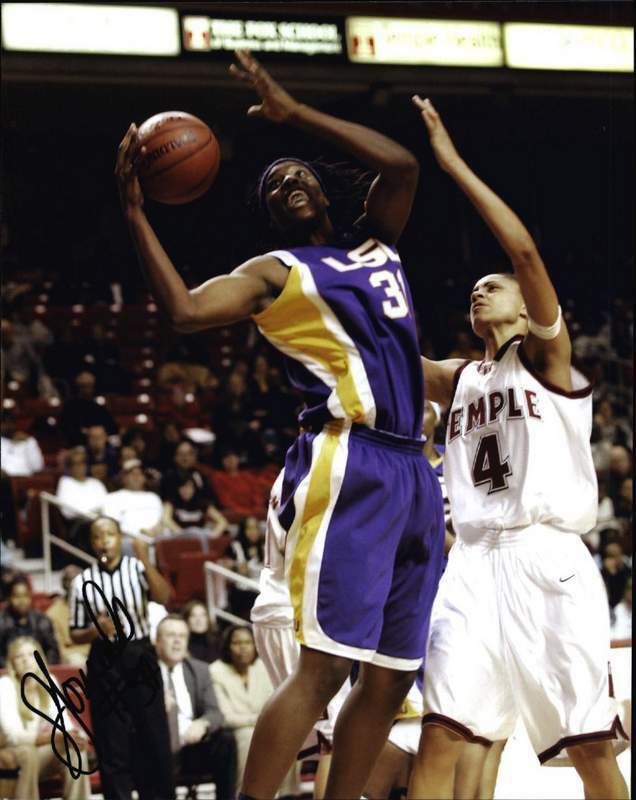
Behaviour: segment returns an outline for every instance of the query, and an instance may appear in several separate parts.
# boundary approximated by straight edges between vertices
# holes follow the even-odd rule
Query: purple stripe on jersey
[[[288,451],[286,456],[283,481],[281,492],[281,500],[278,515],[281,526],[288,532],[294,519],[295,513],[294,492],[302,480],[306,477],[311,467],[313,442],[316,437],[315,433],[307,432],[300,434]]]

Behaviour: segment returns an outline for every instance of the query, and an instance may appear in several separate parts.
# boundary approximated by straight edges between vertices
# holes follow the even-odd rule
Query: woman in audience
[[[14,797],[39,800],[39,780],[57,775],[64,778],[64,800],[88,800],[91,792],[88,775],[82,775],[75,779],[69,770],[56,755],[53,749],[53,742],[58,753],[68,758],[73,768],[88,771],[85,734],[75,724],[68,713],[64,713],[64,727],[67,732],[66,743],[62,732],[53,732],[52,725],[28,707],[21,697],[21,686],[24,675],[31,673],[40,678],[42,685],[33,678],[25,680],[24,695],[30,705],[55,720],[58,713],[55,704],[44,687],[46,679],[39,670],[35,657],[36,651],[46,665],[43,652],[36,640],[29,637],[19,637],[11,642],[8,651],[8,674],[0,678],[0,749],[3,767],[20,768]],[[56,679],[51,679],[59,686]]]
[[[65,466],[67,474],[62,476],[58,483],[56,494],[59,501],[66,504],[61,507],[62,514],[71,524],[71,533],[83,520],[83,515],[90,514],[97,511],[102,505],[107,494],[106,488],[102,482],[88,475],[87,457],[84,448],[76,447],[69,451],[65,460]]]
[[[198,537],[202,542],[203,548],[207,552],[207,540],[217,538],[227,529],[228,521],[216,508],[207,497],[197,492],[193,479],[189,475],[178,478],[176,494],[164,501],[164,524],[173,534]]]
[[[188,647],[191,657],[210,663],[219,658],[221,654],[221,644],[219,632],[212,624],[205,604],[197,600],[192,600],[186,604],[182,612],[183,618],[187,624],[190,632]]]
[[[239,574],[255,581],[259,580],[264,561],[264,533],[260,522],[256,517],[248,516],[241,520],[237,537],[229,546],[225,558],[221,563]],[[257,593],[251,589],[238,583],[231,583],[228,590],[230,610],[239,616],[248,619],[253,604]]]
[[[227,627],[224,633],[221,657],[209,667],[216,696],[227,726],[233,730],[237,745],[237,782],[241,783],[250,743],[257,717],[273,690],[266,668],[257,654],[251,629],[247,626],[234,626]]]

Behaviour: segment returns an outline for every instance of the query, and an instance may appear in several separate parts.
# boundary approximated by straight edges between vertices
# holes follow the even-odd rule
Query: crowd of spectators
[[[5,285],[2,352],[2,541],[16,541],[23,521],[25,496],[17,497],[11,479],[43,474],[56,476],[56,494],[62,505],[62,531],[69,541],[85,549],[85,515],[100,512],[117,519],[125,533],[144,533],[152,538],[197,537],[205,552],[210,542],[228,533],[232,539],[222,556],[224,564],[249,577],[257,577],[260,560],[252,552],[261,546],[269,489],[296,432],[300,397],[284,383],[280,357],[247,325],[239,332],[223,329],[217,338],[177,336],[162,325],[151,299],[140,305],[142,322],[127,317],[132,329],[112,324],[123,308],[99,300],[89,308],[74,304],[62,316],[46,304],[52,289],[37,273],[18,275]],[[626,573],[631,574],[633,430],[630,405],[631,366],[625,359],[625,338],[633,329],[633,312],[619,299],[607,315],[568,300],[564,301],[577,369],[595,381],[592,448],[599,481],[598,526],[584,538],[606,579],[612,610],[622,599]],[[459,287],[449,282],[447,352],[435,352],[433,341],[423,331],[421,348],[434,357],[478,357],[480,349],[454,299]],[[233,610],[241,616],[248,614],[251,592],[234,587],[227,593]],[[131,337],[139,345],[131,358],[123,358]],[[625,563],[619,570],[613,566],[617,550]],[[147,413],[135,413],[145,401]],[[35,398],[48,407],[34,407]],[[33,412],[22,409],[31,402]]]

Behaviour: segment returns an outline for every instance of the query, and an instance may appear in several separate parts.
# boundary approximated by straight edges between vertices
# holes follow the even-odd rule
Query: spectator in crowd
[[[70,563],[62,571],[61,580],[64,594],[57,597],[45,612],[46,616],[51,621],[58,646],[62,663],[69,664],[80,667],[85,667],[90,647],[90,644],[75,644],[70,635],[70,619],[69,600],[71,583],[76,576],[82,573],[82,569],[78,566]]]
[[[615,539],[610,539],[601,550],[602,561],[601,574],[607,588],[609,604],[612,609],[622,600],[627,583],[631,576],[631,570],[628,559],[624,555],[622,544]]]
[[[156,446],[156,456],[153,462],[159,472],[164,473],[169,471],[175,468],[175,451],[177,447],[183,440],[178,427],[171,420],[163,424],[158,442]]]
[[[623,445],[614,445],[611,449],[609,472],[609,493],[616,505],[620,486],[625,479],[632,476],[632,458],[630,452]]]
[[[36,439],[17,427],[13,413],[3,409],[1,417],[0,455],[2,463],[2,471],[8,476],[29,476],[44,470],[44,459],[40,448]]]
[[[242,519],[239,523],[239,528],[237,538],[229,544],[223,563],[229,568],[241,575],[258,582],[264,562],[264,535],[260,521],[253,516]],[[230,583],[228,591],[230,608],[232,612],[245,619],[249,620],[251,611],[257,592],[239,583]]]
[[[130,377],[126,371],[121,365],[121,358],[119,346],[115,340],[108,337],[107,329],[103,322],[96,321],[91,327],[90,336],[83,340],[80,353],[82,361],[90,366],[96,377],[96,384],[103,393],[126,394],[130,387]]]
[[[4,603],[9,597],[11,586],[15,578],[24,575],[11,563],[9,563],[10,559],[5,560],[3,557],[0,561],[0,602]]]
[[[218,405],[212,417],[212,427],[217,435],[221,446],[230,446],[249,452],[251,458],[260,459],[262,448],[260,442],[260,432],[262,428],[262,423],[255,413],[256,410],[248,391],[246,378],[236,367],[227,378],[220,394]]]
[[[213,626],[205,604],[198,600],[192,600],[186,604],[182,611],[182,615],[189,629],[188,652],[194,658],[204,662],[211,663],[221,656],[221,644],[218,631]]]
[[[125,462],[122,468],[121,477],[122,489],[109,493],[105,498],[102,508],[104,515],[116,520],[123,533],[134,534],[144,533],[149,536],[157,536],[162,530],[163,507],[159,496],[153,492],[145,491],[145,475],[140,460],[133,459]]]
[[[626,419],[616,419],[613,405],[609,398],[606,397],[601,400],[594,415],[594,424],[598,426],[600,433],[601,439],[608,442],[612,445],[619,445],[629,448],[632,446],[633,435],[629,423]]]
[[[197,450],[193,443],[187,439],[182,439],[177,445],[174,452],[173,467],[165,472],[161,484],[161,495],[164,500],[172,501],[178,496],[178,488],[180,481],[187,477],[193,481],[196,490],[195,495],[196,499],[207,498],[212,504],[217,505],[216,498],[205,475],[196,467],[197,459]]]
[[[188,656],[188,626],[182,618],[175,614],[169,614],[158,624],[156,646],[163,683],[164,699],[170,732],[171,749],[176,773],[213,774],[216,787],[215,797],[219,800],[234,800],[236,788],[236,745],[231,732],[224,729],[224,719],[218,704],[207,663]]]
[[[117,432],[117,426],[112,416],[106,408],[98,404],[94,399],[96,379],[94,374],[87,370],[83,370],[75,376],[76,396],[65,402],[60,419],[60,425],[69,446],[83,444],[86,431],[92,426],[103,426],[109,436]]]
[[[633,481],[632,477],[625,477],[620,483],[618,488],[616,508],[616,516],[623,519],[631,519],[633,512]]]
[[[40,798],[39,781],[51,777],[63,778],[64,783],[63,800],[87,800],[91,793],[88,774],[75,779],[70,770],[56,755],[52,748],[53,736],[58,752],[65,753],[64,733],[53,733],[52,725],[31,709],[36,708],[51,719],[58,717],[59,708],[45,688],[48,680],[38,666],[35,656],[36,651],[46,666],[46,657],[38,641],[28,636],[20,636],[11,642],[7,655],[8,674],[0,677],[0,765],[4,768],[19,769],[14,797],[35,800]],[[86,737],[66,709],[63,713],[64,727],[79,749],[78,754],[69,740],[67,757],[74,768],[87,771]],[[60,693],[61,689],[56,678],[50,677]],[[31,708],[21,699],[24,692]],[[23,683],[23,678],[30,674],[34,676]]]
[[[178,482],[176,496],[164,502],[164,523],[173,535],[194,536],[201,540],[204,551],[207,551],[208,540],[217,538],[228,528],[228,521],[210,502],[208,498],[201,495],[197,496],[196,488],[192,477],[184,477]]]
[[[44,469],[44,459],[38,443],[35,438],[17,428],[13,414],[7,410],[3,410],[1,414],[1,427],[0,450],[1,465],[0,476],[0,498],[1,532],[3,541],[15,540],[17,526],[11,477],[29,476]]]
[[[69,326],[64,326],[57,335],[55,340],[43,354],[42,359],[47,372],[51,377],[64,382],[67,386],[71,385],[78,372],[86,368],[86,364],[83,360],[83,347],[74,337],[73,327]]]
[[[603,475],[608,472],[610,464],[612,449],[611,443],[603,438],[601,428],[597,420],[593,420],[591,435],[590,439],[594,466],[597,474]]]
[[[103,795],[107,798],[130,800],[135,785],[141,800],[172,800],[175,794],[171,762],[170,737],[163,698],[161,674],[155,651],[150,640],[149,600],[165,605],[171,597],[170,586],[150,562],[148,546],[139,540],[134,542],[135,558],[122,555],[121,529],[115,520],[101,516],[90,525],[90,544],[97,561],[72,580],[69,599],[71,640],[77,644],[90,644],[87,666],[87,694],[90,698],[94,742],[99,761]],[[117,617],[112,617],[108,608],[117,608]]]
[[[482,361],[483,356],[482,351],[475,346],[470,332],[466,330],[460,330],[456,333],[454,346],[446,357],[450,359],[453,358]]]
[[[257,354],[253,361],[250,379],[248,385],[248,393],[252,403],[254,418],[260,421],[263,427],[271,425],[270,417],[272,413],[275,399],[272,385],[269,376],[269,364],[265,355],[261,354]]]
[[[8,382],[14,380],[29,386],[33,393],[45,398],[52,397],[57,397],[57,392],[45,369],[41,359],[31,343],[23,339],[19,339],[14,336],[13,324],[7,319],[2,319],[1,324],[0,353],[0,372],[1,384],[3,389]]]
[[[54,342],[54,336],[48,327],[39,319],[35,316],[32,303],[33,297],[27,294],[23,294],[12,303],[10,318],[13,339],[19,342],[23,342],[32,347],[37,351],[42,352]]]
[[[107,495],[107,490],[103,483],[95,478],[88,476],[88,468],[86,452],[83,447],[75,447],[66,454],[65,465],[68,474],[61,476],[57,485],[56,496],[59,501],[68,505],[62,505],[60,510],[64,517],[73,524],[73,529],[84,521],[84,515],[89,515],[100,510]]]
[[[119,471],[123,466],[126,461],[133,460],[140,460],[134,447],[127,445],[123,444],[118,452],[118,457]]]
[[[625,585],[622,600],[612,609],[611,616],[611,633],[612,639],[632,639],[632,577],[630,576]]]
[[[129,447],[133,449],[135,453],[134,457],[144,462],[146,455],[147,445],[143,430],[136,427],[131,427],[122,437],[122,447]]]
[[[598,485],[598,501],[597,524],[592,530],[582,535],[582,539],[590,551],[593,555],[597,554],[602,544],[600,535],[602,531],[607,531],[610,529],[620,530],[620,525],[615,517],[614,504],[610,496],[609,498],[607,480],[603,477],[597,475]]]
[[[106,483],[116,475],[119,469],[117,449],[109,443],[107,430],[104,425],[90,425],[86,430],[86,448],[88,465],[91,476]]]
[[[267,511],[266,501],[267,497],[261,482],[250,469],[240,469],[240,457],[236,449],[227,448],[222,458],[222,470],[215,470],[212,474],[212,486],[219,500],[221,510],[231,512],[236,516],[255,516],[259,519],[265,519]]]
[[[0,667],[5,667],[8,649],[11,642],[18,637],[28,636],[38,641],[49,663],[56,664],[60,662],[60,655],[52,624],[46,615],[32,608],[32,591],[28,580],[25,576],[19,575],[10,582],[8,601],[6,608],[0,610]]]
[[[222,657],[210,665],[210,673],[217,698],[227,726],[231,728],[236,739],[238,760],[238,782],[240,786],[255,724],[261,710],[273,691],[272,685],[265,666],[257,654],[251,629],[247,626],[233,626],[227,628],[224,633]]]

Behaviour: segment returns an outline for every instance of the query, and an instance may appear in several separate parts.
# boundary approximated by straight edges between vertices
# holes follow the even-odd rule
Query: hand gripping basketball
[[[259,105],[250,106],[247,112],[248,116],[261,117],[277,123],[285,122],[295,111],[299,103],[277,83],[251,54],[248,50],[235,50],[236,57],[242,66],[231,64],[229,70],[234,77],[253,88],[259,95],[262,101]]]
[[[145,154],[145,148],[139,145],[138,132],[135,122],[131,124],[120,144],[118,150],[115,171],[122,208],[125,213],[142,207],[144,200],[137,174],[137,170],[140,158]]]

